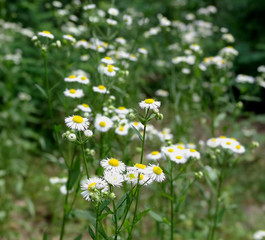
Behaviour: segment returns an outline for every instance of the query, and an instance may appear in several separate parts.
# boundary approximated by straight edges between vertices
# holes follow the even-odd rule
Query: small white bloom
[[[116,42],[121,44],[122,45],[126,44],[126,40],[122,37],[119,37],[115,39]]]
[[[113,186],[118,187],[122,186],[123,181],[124,183],[124,179],[123,175],[120,174],[115,171],[104,171],[104,178],[107,182]]]
[[[43,32],[38,32],[38,35],[44,37],[51,39],[54,39],[54,35],[52,34],[48,31],[41,31]]]
[[[121,173],[125,171],[126,167],[124,163],[114,158],[109,158],[111,159],[105,159],[100,162],[100,164],[105,170],[106,171],[111,171],[117,173]]]
[[[99,115],[97,115],[95,121],[95,127],[98,131],[102,132],[106,132],[112,127],[113,123],[111,119],[107,117]]]
[[[71,42],[75,42],[76,40],[73,36],[68,34],[69,35],[63,35],[63,37],[66,41],[67,40]]]
[[[83,131],[87,129],[89,125],[89,122],[87,118],[83,118],[83,117],[76,115],[75,115],[65,118],[65,122],[67,126],[68,127],[74,130]]]
[[[162,169],[159,166],[159,165],[150,164],[147,168],[146,172],[148,177],[152,179],[152,180],[157,182],[161,182],[165,180],[165,174],[164,174]]]
[[[115,63],[113,59],[110,57],[107,56],[103,58],[102,57],[101,62],[102,62],[106,64],[111,65]]]
[[[84,96],[83,90],[81,89],[69,89],[71,90],[66,89],[64,92],[64,95],[68,97],[75,98],[80,98]]]
[[[112,15],[113,16],[117,16],[119,14],[119,10],[115,8],[111,8],[109,9],[108,10],[108,14]]]
[[[157,161],[158,160],[162,158],[163,157],[161,153],[157,151],[152,151],[151,153],[147,154],[146,158],[149,160]]]
[[[93,86],[93,91],[96,92],[103,94],[109,94],[109,92],[104,85],[101,85],[97,86]]]
[[[79,105],[76,107],[84,112],[91,112],[92,111],[90,107],[88,106],[90,105],[88,105],[84,103]]]
[[[83,8],[84,10],[88,10],[96,8],[96,5],[94,4],[87,4],[89,5],[85,5]]]
[[[86,85],[90,83],[90,81],[87,77],[83,76],[79,76],[81,77],[78,77],[77,82],[82,83],[80,84],[85,84]]]
[[[74,82],[78,81],[78,77],[74,75],[71,75],[65,78],[64,79],[65,82]]]
[[[118,22],[115,20],[111,19],[107,18],[109,19],[106,19],[106,22],[110,25],[117,25]]]
[[[207,139],[206,145],[212,148],[215,148],[219,146],[221,142],[219,138],[212,138],[208,140]]]
[[[139,104],[140,108],[145,109],[151,109],[158,110],[159,106],[160,108],[161,103],[158,101],[154,101],[156,100],[149,98],[151,99],[146,99],[140,102]]]
[[[128,134],[129,126],[130,125],[121,125],[115,129],[115,133],[119,135],[124,136]]]

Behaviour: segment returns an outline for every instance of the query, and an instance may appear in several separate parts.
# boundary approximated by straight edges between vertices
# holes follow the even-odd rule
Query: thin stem
[[[84,143],[83,143],[81,134],[79,131],[79,136],[81,143],[81,148],[83,160],[85,167],[87,178],[89,178],[89,174],[88,167],[86,159],[84,147]]]
[[[173,167],[173,163],[174,162],[170,161],[171,165],[170,163],[170,190],[171,200],[170,204],[171,214],[171,229],[170,233],[171,231],[170,239],[173,240],[174,236],[174,189],[173,185],[174,181],[173,176],[173,170],[172,172]]]
[[[98,211],[99,209],[97,205],[96,214],[96,221],[95,234],[95,239],[97,240],[98,238]]]
[[[222,171],[220,175],[219,182],[217,196],[215,209],[214,218],[214,223],[211,231],[210,240],[214,240],[214,237],[217,225],[218,219],[218,214],[220,206],[220,198],[222,190],[223,178],[223,174]]]

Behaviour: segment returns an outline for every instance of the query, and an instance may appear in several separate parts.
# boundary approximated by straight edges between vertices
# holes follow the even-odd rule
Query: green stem
[[[86,159],[84,147],[84,143],[83,143],[81,134],[79,131],[79,136],[81,143],[81,148],[83,160],[85,167],[87,178],[89,178],[89,174],[88,167]]]
[[[217,196],[215,210],[214,217],[213,226],[211,231],[210,240],[214,240],[214,237],[218,221],[218,216],[220,205],[220,198],[222,190],[223,180],[223,175],[222,171],[220,175],[219,182]]]
[[[96,214],[96,221],[95,234],[95,239],[98,240],[98,212],[99,208],[97,205]]]
[[[174,181],[173,176],[173,170],[172,172],[173,167],[173,163],[174,162],[170,161],[171,165],[170,163],[170,190],[171,200],[170,204],[171,216],[171,232],[170,230],[171,235],[170,239],[173,240],[174,236],[174,189],[173,185]]]

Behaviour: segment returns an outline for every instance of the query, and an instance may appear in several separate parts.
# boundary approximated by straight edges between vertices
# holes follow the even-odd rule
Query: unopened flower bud
[[[196,179],[199,179],[203,177],[203,172],[199,171],[200,172],[195,172],[195,173],[194,175]]]
[[[255,141],[253,141],[251,145],[252,148],[258,148],[260,146],[259,142]]]
[[[116,197],[116,196],[113,192],[109,194],[110,199],[114,200]]]
[[[240,100],[236,105],[237,107],[241,109],[243,106],[243,104]]]
[[[94,133],[90,130],[86,130],[85,129],[84,134],[86,137],[91,137],[93,134]]]
[[[76,139],[77,138],[75,134],[73,133],[72,133],[67,136],[67,137],[69,141],[74,142]]]

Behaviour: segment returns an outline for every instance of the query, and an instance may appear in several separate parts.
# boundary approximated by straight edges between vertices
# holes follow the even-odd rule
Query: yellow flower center
[[[108,46],[108,43],[104,42],[103,41],[103,46],[106,47]]]
[[[158,151],[154,151],[150,154],[154,155],[158,155],[160,153]]]
[[[108,72],[113,72],[114,71],[113,66],[109,65],[108,66]]]
[[[143,180],[144,178],[143,174],[140,174],[139,176],[139,180]]]
[[[105,86],[101,85],[100,85],[97,87],[101,90],[105,90],[106,89]]]
[[[172,152],[171,153],[175,151],[171,148],[170,149],[169,147],[168,152]]]
[[[68,91],[72,94],[75,94],[76,92],[76,90],[75,89],[71,89]]]
[[[131,180],[135,178],[135,175],[132,173],[131,172],[128,176],[130,179]]]
[[[112,60],[111,57],[105,57],[106,60]]]
[[[224,136],[220,136],[220,138],[227,138]]]
[[[114,158],[110,159],[108,163],[109,163],[109,165],[116,167],[118,167],[120,164],[118,160]]]
[[[215,138],[210,140],[213,142],[216,142],[216,139]]]
[[[76,78],[76,76],[74,75],[70,75],[69,78],[72,79]]]
[[[119,129],[119,131],[124,131],[124,127],[122,125]]]
[[[237,145],[236,148],[237,149],[239,150],[241,147],[240,145]]]
[[[88,105],[84,103],[85,104],[82,104],[83,107],[88,108],[89,108],[89,105]]]
[[[150,104],[154,103],[156,101],[153,99],[145,99],[145,103]]]
[[[231,142],[226,142],[227,145],[231,145]]]
[[[177,146],[177,148],[182,150],[185,149],[181,146]]]
[[[137,122],[132,123],[136,126],[138,126],[139,123]]]
[[[102,127],[105,127],[106,126],[106,122],[103,121],[98,124]]]
[[[117,108],[120,110],[125,110],[126,108],[122,106]]]
[[[91,191],[91,187],[96,185],[96,183],[94,182],[92,183],[88,186],[88,190]]]
[[[146,165],[138,163],[137,162],[134,166],[141,169],[145,169],[146,167]]]
[[[80,116],[77,115],[73,117],[73,121],[76,123],[82,123],[83,122],[83,118]]]
[[[101,46],[97,46],[98,49],[103,48]]]
[[[182,159],[182,156],[176,156],[176,159]]]
[[[156,166],[154,167],[153,168],[153,172],[157,175],[161,175],[162,173],[162,169],[160,167]]]
[[[73,38],[73,36],[68,34],[67,36]]]
[[[196,150],[194,149],[190,149],[190,152],[196,152]]]
[[[52,34],[48,31],[41,31],[46,34]]]
[[[83,42],[88,42],[84,39],[80,40]]]
[[[86,80],[87,78],[83,76],[82,78],[81,76],[81,80]]]

